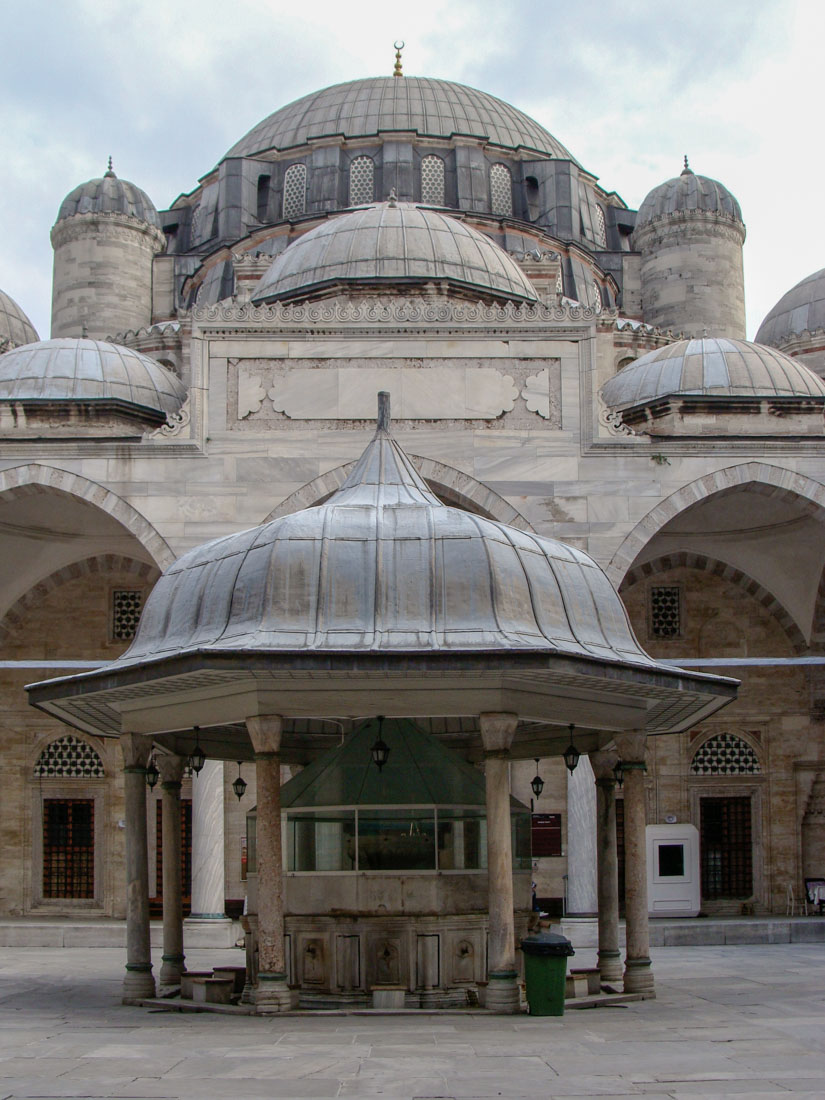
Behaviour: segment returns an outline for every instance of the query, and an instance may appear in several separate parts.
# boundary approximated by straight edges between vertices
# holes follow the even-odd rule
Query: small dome
[[[110,166],[103,177],[90,180],[78,186],[68,194],[61,204],[57,219],[58,223],[75,215],[86,214],[119,214],[134,218],[158,229],[162,227],[157,209],[145,192],[129,181],[119,179],[111,168],[111,157]]]
[[[11,297],[0,290],[0,352],[25,344],[37,341],[39,337],[32,323],[20,307]]]
[[[536,292],[515,261],[487,237],[457,219],[415,204],[390,201],[356,210],[324,222],[297,239],[276,258],[256,289],[254,301],[264,302],[301,296],[341,283],[351,284],[422,283],[442,280],[459,288],[501,298],[536,301]]]
[[[607,406],[614,409],[624,409],[674,395],[698,395],[708,397],[797,398],[801,397],[825,399],[825,383],[807,367],[779,351],[747,341],[723,338],[704,338],[679,341],[644,355],[621,370],[602,387],[601,396]]]
[[[516,651],[589,658],[648,667],[654,662],[638,646],[620,599],[600,566],[578,549],[442,504],[421,479],[408,458],[379,420],[379,429],[343,484],[325,503],[205,544],[183,555],[165,571],[147,600],[135,640],[117,666],[187,654],[307,652],[451,653]]]
[[[636,223],[636,229],[656,219],[674,214],[693,212],[718,214],[742,223],[742,213],[738,202],[728,189],[717,181],[694,173],[688,166],[685,157],[685,166],[680,175],[661,184],[650,191],[639,208]]]
[[[249,157],[272,149],[283,150],[304,145],[311,139],[338,137],[343,141],[396,131],[413,132],[420,137],[450,139],[454,136],[469,136],[509,149],[528,148],[551,157],[573,161],[571,154],[546,130],[527,115],[503,101],[484,92],[445,80],[414,77],[396,78],[392,76],[362,79],[336,85],[312,93],[274,112],[259,123],[228,151],[226,157]]]
[[[825,329],[825,268],[806,277],[786,293],[769,312],[763,321],[757,333],[756,339],[761,343],[781,347],[784,342],[805,332],[814,332]]]
[[[84,402],[115,401],[166,416],[178,411],[186,397],[185,387],[173,374],[149,357],[126,347],[90,339],[61,338],[25,345],[0,356],[0,401],[79,401]]]

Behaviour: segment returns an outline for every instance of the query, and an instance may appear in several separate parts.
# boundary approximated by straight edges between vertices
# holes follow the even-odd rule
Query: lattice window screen
[[[692,775],[750,775],[761,774],[761,768],[755,750],[742,738],[730,733],[721,733],[710,738],[702,744],[695,754],[691,763],[690,770]]]
[[[564,291],[563,274],[561,266],[560,267],[556,278],[555,289],[557,294],[563,295]]]
[[[650,630],[651,636],[661,638],[672,638],[681,635],[681,607],[680,590],[678,586],[655,586],[650,589]]]
[[[489,176],[490,182],[491,210],[493,214],[508,216],[513,215],[512,186],[512,178],[509,168],[502,164],[495,164],[491,166]]]
[[[291,220],[304,214],[306,209],[306,182],[307,172],[306,165],[301,163],[289,165],[284,177],[283,208],[283,219]]]
[[[595,210],[594,235],[597,246],[604,248],[606,247],[606,224],[603,210],[600,206],[596,205]]]
[[[353,160],[350,167],[349,206],[355,206],[374,202],[374,164],[371,158],[366,156],[359,156]]]
[[[421,198],[423,203],[440,206],[445,204],[445,168],[443,158],[433,155],[429,155],[423,158],[421,168]]]
[[[593,308],[599,313],[603,307],[603,302],[601,290],[598,283],[594,280],[592,284]]]
[[[34,776],[38,778],[105,778],[105,773],[102,761],[96,750],[88,743],[72,735],[68,734],[50,743],[42,752],[34,768]]]
[[[144,595],[142,590],[116,589],[112,591],[112,638],[116,641],[128,641],[134,638],[142,609]]]

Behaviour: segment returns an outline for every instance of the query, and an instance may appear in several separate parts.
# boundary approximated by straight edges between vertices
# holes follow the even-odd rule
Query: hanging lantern
[[[159,779],[160,774],[155,761],[154,754],[152,754],[145,770],[146,782],[150,789],[154,789]]]
[[[237,778],[233,781],[232,786],[233,790],[239,801],[241,800],[247,788],[247,784],[241,775],[241,762],[237,761],[239,770]]]
[[[618,760],[613,769],[613,774],[617,785],[621,788],[623,784],[624,774],[624,767],[622,761]]]
[[[545,785],[543,780],[538,773],[539,758],[534,758],[536,765],[536,774],[531,783],[531,787],[537,800],[539,798]]]
[[[199,727],[195,725],[194,730],[196,742],[195,748],[188,759],[189,767],[197,776],[203,768],[206,760],[206,756],[199,742]]]
[[[573,736],[575,727],[571,723],[569,727],[571,741],[569,745],[563,754],[564,761],[568,771],[572,774],[577,766],[581,755],[575,746]]]
[[[371,753],[373,761],[380,772],[387,762],[390,750],[388,745],[383,741],[382,732],[384,717],[378,715],[378,735],[377,739],[371,748]]]

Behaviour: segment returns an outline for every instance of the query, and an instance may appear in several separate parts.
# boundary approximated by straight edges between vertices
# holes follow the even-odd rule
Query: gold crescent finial
[[[395,59],[395,63],[393,72],[393,76],[399,78],[403,77],[401,56],[401,52],[406,44],[403,40],[396,40],[394,43],[394,49],[396,50]]]

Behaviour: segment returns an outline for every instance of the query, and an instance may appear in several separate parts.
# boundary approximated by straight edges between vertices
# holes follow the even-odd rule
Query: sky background
[[[0,0],[4,28],[0,96],[0,287],[17,300],[44,339],[49,336],[52,254],[48,233],[64,196],[76,185],[103,173],[110,152],[117,173],[142,187],[161,210],[193,186],[245,132],[278,107],[328,84],[392,72],[394,39],[404,39],[404,72],[459,81],[506,99],[548,128],[601,183],[636,209],[650,189],[679,172],[685,152],[696,172],[722,181],[740,201],[748,233],[744,256],[749,338],[784,291],[825,264],[821,204],[825,150],[820,123],[825,5],[807,0],[697,0],[679,5],[645,0],[591,0],[591,4],[505,0],[421,0],[404,6],[319,1],[307,6],[275,0],[28,0]]]

